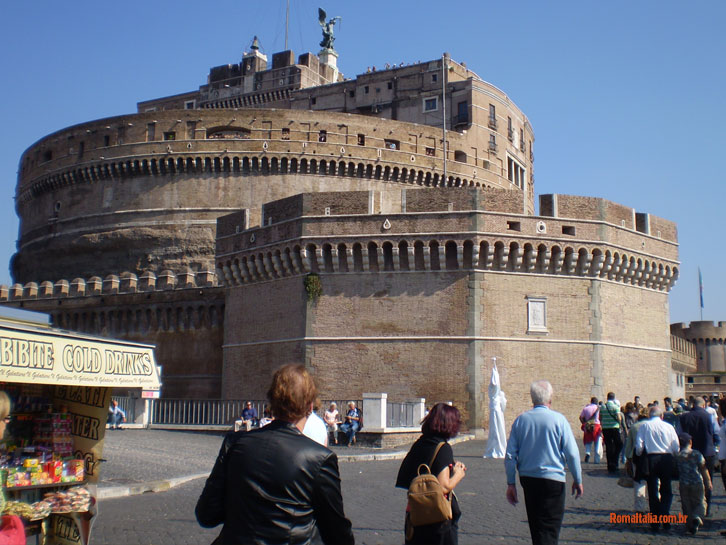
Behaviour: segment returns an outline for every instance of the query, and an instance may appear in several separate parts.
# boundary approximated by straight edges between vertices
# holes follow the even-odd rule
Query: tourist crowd
[[[619,474],[619,466],[623,465],[625,473],[618,481],[620,485],[634,488],[634,511],[639,514],[651,513],[659,518],[650,519],[653,531],[670,530],[669,517],[673,496],[672,481],[678,480],[682,509],[688,531],[695,534],[710,515],[714,473],[721,467],[721,476],[726,488],[726,421],[726,399],[717,395],[677,399],[675,403],[668,397],[642,405],[639,396],[623,405],[616,399],[615,393],[609,392],[604,403],[593,397],[579,415],[585,448],[584,462],[600,463],[604,445],[608,473]]]
[[[327,446],[330,434],[338,442],[338,430],[344,433],[350,446],[362,424],[362,413],[352,401],[343,417],[332,402],[321,419],[314,412],[320,408],[315,384],[304,366],[287,365],[276,371],[268,393],[273,418],[256,428],[257,415],[248,402],[239,423],[240,431],[227,435],[195,509],[198,522],[205,527],[223,526],[215,544],[239,543],[354,544],[352,526],[344,513],[337,457]],[[702,398],[681,399],[674,403],[668,398],[643,405],[638,396],[623,406],[611,391],[604,402],[593,397],[579,414],[585,447],[584,464],[599,464],[604,450],[608,473],[619,476],[618,484],[634,489],[634,511],[656,531],[671,532],[672,480],[678,480],[681,503],[687,530],[696,534],[710,513],[713,474],[723,457],[718,450],[719,443],[726,445],[726,399]],[[507,502],[515,506],[519,503],[518,474],[532,540],[534,545],[557,544],[565,512],[567,470],[572,474],[571,492],[578,500],[584,493],[580,452],[571,427],[564,415],[552,409],[553,389],[548,381],[535,381],[529,389],[533,408],[519,415],[512,424],[504,457]],[[457,407],[439,402],[428,411],[422,422],[422,433],[401,463],[395,486],[409,490],[402,535],[406,544],[457,545],[461,508],[454,489],[466,477],[467,466],[455,459],[449,440],[457,435],[462,419]],[[726,471],[721,472],[726,487]]]

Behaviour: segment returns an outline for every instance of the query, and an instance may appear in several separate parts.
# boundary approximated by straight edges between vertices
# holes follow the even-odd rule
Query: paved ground
[[[200,528],[194,518],[193,509],[204,482],[201,477],[163,492],[101,500],[92,540],[93,545],[132,545],[201,544],[210,543],[219,532]],[[714,514],[707,527],[695,538],[685,534],[683,527],[675,527],[670,535],[652,535],[648,529],[608,523],[610,512],[629,514],[632,509],[632,490],[618,487],[614,478],[608,476],[603,466],[587,465],[585,469],[585,497],[576,501],[569,496],[560,542],[564,544],[605,543],[632,544],[723,542],[718,532],[726,527],[726,498],[721,481],[717,478]],[[101,484],[102,489],[144,479],[159,480],[209,471],[221,441],[220,436],[170,432],[128,430],[109,434],[104,455],[107,461]],[[469,441],[454,445],[455,456],[468,466],[468,474],[457,489],[463,513],[460,523],[460,545],[476,545],[490,543],[524,544],[530,542],[524,506],[512,507],[504,500],[505,480],[502,460],[482,460],[484,442]],[[392,486],[400,462],[396,460],[356,461],[340,463],[346,514],[353,522],[357,544],[384,545],[402,543],[402,519],[406,493]],[[364,449],[337,449],[342,454],[371,452]],[[677,493],[671,512],[681,512]]]

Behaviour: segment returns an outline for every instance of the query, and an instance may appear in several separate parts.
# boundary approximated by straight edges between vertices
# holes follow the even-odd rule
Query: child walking
[[[706,507],[705,490],[712,490],[712,483],[702,454],[697,450],[692,450],[692,436],[682,431],[679,436],[680,451],[676,457],[679,471],[679,480],[680,494],[683,514],[687,516],[686,529],[694,535],[703,524],[703,518],[706,513]]]

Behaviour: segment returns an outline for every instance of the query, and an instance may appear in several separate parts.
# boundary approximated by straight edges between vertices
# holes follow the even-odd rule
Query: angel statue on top
[[[326,22],[327,15],[325,10],[318,8],[319,20],[319,24],[321,25],[323,34],[323,39],[320,43],[320,46],[324,49],[334,50],[333,46],[335,38],[334,35],[334,25],[338,22],[342,21],[342,18],[338,16],[332,18]]]

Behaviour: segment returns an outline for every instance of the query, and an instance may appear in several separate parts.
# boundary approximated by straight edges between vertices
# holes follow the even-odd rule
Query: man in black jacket
[[[198,522],[205,527],[224,526],[216,541],[216,545],[229,544],[354,545],[351,523],[344,515],[337,458],[333,452],[304,436],[302,430],[317,394],[312,378],[303,366],[286,365],[275,373],[268,395],[276,420],[261,429],[227,435],[211,474],[198,501],[195,512]]]
[[[682,414],[680,418],[680,423],[682,431],[688,434],[692,437],[692,450],[699,450],[705,459],[709,475],[713,480],[713,473],[715,465],[717,461],[717,456],[714,445],[715,428],[715,424],[713,416],[705,410],[705,401],[701,396],[694,398],[694,405],[691,411]],[[706,490],[707,512],[708,517],[710,514],[710,510],[712,490]]]

